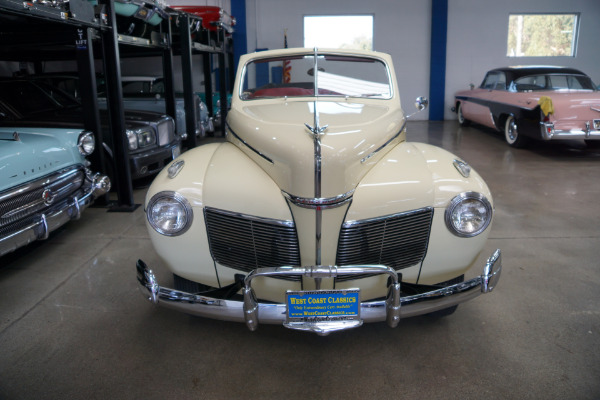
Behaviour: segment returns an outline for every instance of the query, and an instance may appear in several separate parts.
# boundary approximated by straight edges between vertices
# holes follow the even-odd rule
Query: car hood
[[[77,164],[82,164],[84,160],[77,150],[76,142],[81,130],[49,129],[39,130],[16,128],[0,128],[0,192],[7,189],[44,176],[58,170]]]
[[[273,99],[274,100],[245,101],[233,108],[228,115],[228,139],[259,164],[285,193],[302,198],[331,198],[351,192],[382,155],[396,143],[405,139],[403,131],[405,117],[398,103],[386,101],[358,101],[350,99],[343,101],[322,100],[312,101]],[[321,194],[317,195],[316,155],[320,146]],[[315,114],[321,128],[326,127],[318,142],[309,128],[315,126]]]

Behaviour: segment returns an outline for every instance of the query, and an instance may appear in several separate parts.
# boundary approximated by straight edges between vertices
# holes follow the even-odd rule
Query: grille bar
[[[300,255],[296,230],[293,221],[282,221],[235,213],[208,207],[205,210],[205,218],[212,257],[217,262],[228,267],[245,272],[250,272],[260,267],[300,266]],[[300,278],[292,278],[296,281]]]
[[[57,203],[70,195],[80,189],[83,184],[85,179],[85,175],[81,167],[72,167],[44,177],[0,194],[0,227],[6,226],[33,215],[38,212],[46,208],[52,203]],[[43,197],[46,192],[46,198]]]
[[[158,135],[158,145],[163,146],[167,145],[173,141],[175,137],[175,133],[174,122],[172,118],[168,117],[163,117],[158,123],[156,127]]]
[[[420,263],[424,259],[428,245],[434,208],[429,207],[373,219],[345,222],[342,227],[338,244],[336,264],[340,266],[349,265],[361,265],[365,264],[386,265],[398,270]],[[357,276],[337,277],[337,281],[341,281],[358,278]]]

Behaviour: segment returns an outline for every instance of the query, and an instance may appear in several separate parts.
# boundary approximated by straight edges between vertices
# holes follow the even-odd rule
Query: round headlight
[[[78,149],[81,155],[88,156],[94,152],[95,146],[95,138],[92,132],[85,132],[79,135],[78,142]]]
[[[154,132],[150,130],[141,129],[137,131],[138,143],[139,148],[145,147],[151,145],[152,145],[156,142],[156,138]]]
[[[460,194],[453,198],[445,212],[445,218],[448,229],[454,234],[461,237],[473,237],[483,232],[491,222],[493,212],[491,204],[482,194],[474,192],[468,192]]]
[[[146,212],[149,223],[158,233],[168,236],[176,236],[185,233],[192,223],[193,217],[193,211],[188,201],[181,195],[175,192],[169,191],[156,193],[148,203]]]

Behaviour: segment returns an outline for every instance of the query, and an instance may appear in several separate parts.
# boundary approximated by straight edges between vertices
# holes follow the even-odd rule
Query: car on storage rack
[[[83,125],[81,104],[73,98],[59,89],[46,83],[28,79],[11,79],[9,80],[0,80],[0,127],[45,127],[81,129]],[[153,112],[125,111],[126,130],[132,179],[144,178],[156,174],[167,164],[181,153],[181,138],[175,133],[173,118]],[[103,122],[103,141],[102,146],[112,159],[114,146],[108,125],[108,116],[106,110],[100,114]]]
[[[133,110],[148,111],[165,114],[166,110],[166,103],[163,77],[147,76],[139,76],[137,77],[122,77],[123,93],[122,103],[125,110]],[[28,78],[37,82],[42,82],[60,89],[76,99],[80,99],[79,78],[76,72],[60,72],[58,73],[48,73],[29,76]],[[204,137],[205,133],[214,131],[213,121],[210,117],[206,106],[201,100],[194,98],[194,111],[196,115],[196,125],[192,132],[198,137]],[[192,133],[187,127],[184,100],[182,94],[176,94],[175,103],[175,117],[177,134],[183,138]],[[105,79],[102,74],[98,74],[97,78],[98,92],[98,106],[102,109],[107,109],[107,102],[105,90]]]
[[[90,132],[77,129],[55,128],[46,128],[0,127],[0,257],[38,239],[47,239],[50,233],[72,220],[78,219],[83,211],[97,198],[110,190],[110,181],[107,177],[91,171],[85,158],[94,151],[95,143],[94,135]],[[0,102],[0,119],[4,112]]]
[[[155,76],[122,76],[123,104],[126,109],[139,110],[144,110],[158,112],[164,112],[165,108],[165,90],[163,78]],[[198,96],[194,96],[194,111],[196,115],[197,126],[194,131],[197,137],[204,137],[207,132],[214,132],[213,120],[209,115],[206,105]],[[177,130],[180,135],[193,133],[186,128],[185,106],[183,94],[177,92],[175,101]]]
[[[182,5],[172,5],[171,7],[176,10],[195,15],[201,18],[202,26],[201,32],[207,34],[205,38],[200,38],[200,41],[213,46],[222,46],[224,40],[230,39],[236,24],[236,19],[220,7],[216,6]]]
[[[492,253],[476,278],[465,280],[464,273],[476,264],[490,231],[494,207],[492,196],[482,177],[462,159],[438,147],[406,141],[406,115],[402,109],[391,57],[385,53],[349,50],[287,49],[249,54],[241,57],[226,128],[227,142],[207,144],[183,153],[156,177],[147,194],[145,206],[149,235],[156,251],[173,277],[173,288],[159,284],[151,266],[140,259],[136,266],[139,286],[143,294],[154,303],[193,314],[225,320],[245,322],[252,331],[261,323],[282,324],[289,328],[323,334],[359,326],[364,322],[385,321],[394,328],[402,318],[423,314],[450,315],[460,303],[492,290],[499,280],[501,268],[500,249]],[[290,82],[268,82],[257,85],[257,71],[286,63],[291,70]],[[418,98],[417,109],[426,107],[426,99]]]
[[[162,0],[115,0],[113,4],[117,22],[117,31],[124,35],[152,39],[152,32],[160,32],[160,23],[169,19],[166,2]],[[97,0],[90,0],[97,5]]]
[[[464,126],[474,122],[504,132],[506,142],[513,147],[523,147],[530,143],[531,139],[544,140],[557,140],[584,139],[589,146],[600,146],[600,94],[589,76],[574,68],[546,66],[521,66],[494,69],[488,72],[478,88],[456,93],[453,110],[457,113],[459,123]]]

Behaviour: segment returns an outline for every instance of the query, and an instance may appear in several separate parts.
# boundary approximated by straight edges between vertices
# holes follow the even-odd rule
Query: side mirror
[[[409,118],[428,107],[429,102],[427,98],[422,96],[421,96],[416,99],[415,104],[417,111],[410,114],[405,117]]]
[[[415,106],[418,111],[421,111],[427,108],[429,103],[427,98],[422,96],[421,96],[417,98],[415,102]]]

